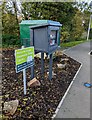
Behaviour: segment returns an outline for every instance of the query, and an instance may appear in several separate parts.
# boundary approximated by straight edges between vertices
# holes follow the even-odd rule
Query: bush
[[[70,35],[68,31],[64,31],[63,33],[62,31],[62,42],[68,42],[69,41],[69,37]]]
[[[70,38],[69,27],[68,25],[63,25],[65,26],[61,27],[61,41],[64,42],[69,42],[70,41],[69,38]]]
[[[5,46],[6,45],[7,46],[12,45],[21,46],[21,42],[19,38],[19,36],[6,34],[7,35],[3,34],[5,35],[2,35],[2,45]]]

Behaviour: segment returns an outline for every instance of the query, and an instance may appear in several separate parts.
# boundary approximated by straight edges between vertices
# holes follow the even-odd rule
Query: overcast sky
[[[82,2],[82,1],[90,3],[92,0],[77,0],[75,1]]]

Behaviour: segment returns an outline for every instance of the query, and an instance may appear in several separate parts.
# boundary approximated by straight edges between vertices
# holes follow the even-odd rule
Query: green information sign
[[[34,47],[26,47],[28,48],[24,48],[16,50],[15,51],[15,57],[16,67],[16,71],[17,73],[23,70],[24,69],[28,68],[34,65]]]

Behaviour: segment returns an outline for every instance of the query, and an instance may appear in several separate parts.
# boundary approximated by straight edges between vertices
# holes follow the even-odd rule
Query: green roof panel
[[[44,24],[48,23],[48,20],[24,20],[19,24],[22,25],[26,25],[29,24],[27,25],[31,24],[29,25],[40,24]]]

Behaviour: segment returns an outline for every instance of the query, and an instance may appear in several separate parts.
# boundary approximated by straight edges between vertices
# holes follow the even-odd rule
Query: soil
[[[48,75],[46,74],[48,71],[48,62],[49,62],[46,58],[45,63],[45,69],[44,78],[41,77],[41,62],[40,58],[36,58],[35,56],[35,68],[34,66],[35,72],[35,77],[40,81],[41,85],[42,86],[30,88],[28,86],[27,89],[27,93],[28,94],[24,95],[23,88],[23,81],[22,72],[16,74],[15,68],[15,64],[14,49],[6,49],[2,50],[2,58],[3,62],[2,67],[2,107],[4,106],[4,102],[9,102],[7,101],[18,99],[19,101],[19,105],[14,115],[10,116],[6,116],[4,110],[3,113],[4,118],[5,116],[9,119],[22,120],[26,118],[29,118],[33,120],[50,120],[54,113],[58,105],[65,93],[68,87],[81,64],[71,58],[63,54],[56,55],[54,59],[53,60],[53,70],[55,74],[56,72],[56,76],[53,76],[52,80],[50,80],[48,79]],[[67,58],[70,60],[66,62],[67,64],[67,66],[65,68],[61,69],[57,67],[57,64],[64,64],[65,62],[66,61],[61,62],[61,61],[63,58]],[[30,80],[30,76],[31,72],[29,67],[26,71],[27,75],[27,82],[31,81]]]

